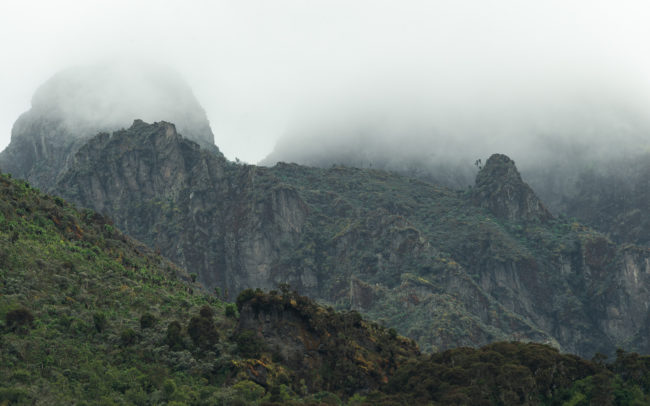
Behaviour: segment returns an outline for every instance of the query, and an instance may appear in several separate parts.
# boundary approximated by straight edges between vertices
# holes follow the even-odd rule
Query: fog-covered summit
[[[85,141],[101,132],[110,132],[130,127],[135,119],[153,122],[163,121],[174,122],[180,134],[213,151],[218,152],[206,114],[188,85],[178,73],[162,66],[125,59],[121,59],[99,64],[70,68],[59,72],[39,87],[33,96],[31,109],[21,115],[14,123],[10,145],[0,154],[0,167],[3,171],[29,180],[44,189],[50,186],[73,155]]]
[[[603,84],[592,78],[563,77],[545,81],[540,78],[520,81],[510,89],[504,80],[487,83],[452,83],[445,86],[439,84],[389,91],[378,89],[358,95],[352,90],[338,98],[336,103],[325,102],[317,108],[312,107],[290,127],[261,164],[272,165],[280,161],[325,167],[335,164],[386,169],[429,178],[449,186],[463,188],[472,184],[477,169],[474,164],[478,158],[484,160],[496,152],[504,153],[516,160],[522,172],[570,163],[573,169],[650,150],[650,111],[646,100],[629,83]]]
[[[14,126],[12,138],[22,136],[29,123],[35,120],[47,120],[57,124],[69,134],[75,136],[91,136],[100,131],[110,131],[129,127],[135,118],[150,122],[165,120],[176,124],[180,133],[189,138],[202,144],[214,145],[214,137],[205,113],[189,86],[179,74],[170,69],[152,64],[122,60],[93,65],[69,68],[59,72],[38,88],[32,99],[32,108],[20,117]]]

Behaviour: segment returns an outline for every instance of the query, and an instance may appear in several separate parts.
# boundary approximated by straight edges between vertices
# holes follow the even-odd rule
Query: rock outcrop
[[[544,206],[534,192],[522,179],[513,161],[505,155],[499,154],[494,154],[486,161],[485,165],[479,172],[477,176],[472,199],[477,206],[484,207],[497,217],[513,221],[548,221],[552,219],[552,215]]]
[[[336,386],[349,394],[360,388],[364,392],[380,388],[396,371],[398,367],[419,354],[417,346],[412,340],[397,336],[394,331],[363,320],[358,312],[338,313],[322,307],[305,297],[289,291],[265,293],[246,290],[240,294],[237,302],[240,313],[235,339],[259,344],[272,353],[274,358],[286,365],[296,374],[295,379],[303,379],[309,391],[330,390]],[[258,374],[250,376],[254,379],[267,374]]]

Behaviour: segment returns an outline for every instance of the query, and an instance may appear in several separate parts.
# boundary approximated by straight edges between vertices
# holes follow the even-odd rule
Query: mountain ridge
[[[480,181],[495,177],[481,175],[472,193],[458,192],[387,172],[341,167],[321,169],[281,163],[270,169],[228,162],[178,135],[168,123],[148,125],[137,121],[129,130],[93,138],[74,156],[74,164],[53,188],[79,204],[105,210],[128,233],[158,249],[175,262],[197,274],[197,279],[211,290],[218,287],[227,298],[240,289],[254,287],[269,289],[288,282],[298,291],[342,309],[357,309],[416,339],[424,349],[444,349],[459,345],[479,345],[500,339],[519,339],[553,343],[565,350],[581,353],[610,352],[622,344],[641,351],[645,342],[640,335],[646,315],[643,292],[627,281],[646,277],[647,248],[618,246],[601,234],[566,219],[552,218],[512,165],[512,175],[494,184]],[[490,194],[481,195],[489,185],[497,192],[497,206],[487,204]],[[481,171],[486,175],[499,165],[489,164]]]

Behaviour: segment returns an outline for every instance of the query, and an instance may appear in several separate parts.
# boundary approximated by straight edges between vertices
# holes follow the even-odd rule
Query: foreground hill
[[[337,167],[322,169],[283,164],[268,168],[230,163],[221,155],[202,148],[178,134],[171,123],[148,124],[137,120],[130,129],[92,137],[69,159],[67,169],[50,188],[77,203],[112,216],[118,226],[194,274],[212,292],[215,288],[228,299],[244,288],[272,289],[285,282],[304,294],[343,309],[356,309],[414,339],[427,351],[465,345],[476,346],[499,340],[529,340],[548,343],[567,351],[590,356],[598,351],[611,354],[618,347],[650,353],[647,290],[650,282],[649,249],[630,245],[618,245],[605,236],[565,217],[553,217],[522,179],[510,158],[497,154],[486,162],[472,191],[459,192],[383,171]]]
[[[541,344],[498,343],[479,349],[461,348],[431,355],[421,355],[412,340],[397,336],[396,332],[366,321],[356,312],[335,312],[283,287],[278,291],[245,290],[238,295],[236,305],[223,303],[204,293],[181,270],[116,230],[108,219],[89,210],[79,211],[60,199],[40,193],[26,183],[1,176],[0,181],[0,379],[0,404],[25,405],[73,404],[262,405],[397,405],[419,404],[470,405],[519,405],[600,404],[635,405],[649,402],[650,359],[619,351],[615,362],[607,365],[561,354],[553,348]]]
[[[249,290],[238,297],[238,309],[208,296],[184,271],[117,231],[108,219],[89,210],[79,211],[60,199],[40,193],[26,183],[1,176],[0,187],[0,404],[89,404],[242,404],[247,401],[301,399],[308,403],[316,400],[308,396],[328,390],[320,396],[347,397],[355,393],[379,389],[402,363],[420,354],[414,343],[382,327],[363,321],[358,313],[336,313],[287,290],[266,294]]]

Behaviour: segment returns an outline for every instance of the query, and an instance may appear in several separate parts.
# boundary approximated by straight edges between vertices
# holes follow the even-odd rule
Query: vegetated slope
[[[618,246],[603,235],[563,217],[554,218],[524,182],[510,159],[498,154],[487,161],[472,192],[458,192],[388,172],[340,167],[323,169],[284,164],[269,168],[234,164],[180,136],[171,124],[135,122],[129,130],[95,136],[79,149],[54,189],[80,204],[110,214],[123,230],[162,252],[174,262],[198,274],[198,280],[210,289],[218,288],[229,298],[244,287],[272,289],[285,282],[304,294],[343,309],[356,309],[415,339],[424,350],[452,348],[461,345],[475,346],[503,339],[529,340],[551,343],[565,350],[591,356],[596,351],[612,353],[617,346],[647,352],[650,348],[644,331],[648,329],[647,292],[650,274],[648,249],[629,245]]]
[[[521,172],[552,213],[571,217],[605,234],[615,242],[650,246],[650,195],[650,148],[647,127],[628,115],[621,115],[614,126],[610,114],[597,115],[603,111],[588,116],[602,121],[597,125],[590,119],[588,125],[579,127],[562,135],[568,127],[560,125],[556,128],[543,131],[524,128],[519,136],[501,140],[495,133],[479,137],[475,134],[456,137],[433,131],[430,135],[418,134],[381,135],[385,129],[372,127],[373,131],[346,132],[346,129],[335,129],[332,135],[303,138],[305,134],[279,140],[275,150],[261,164],[272,165],[279,161],[295,162],[304,165],[328,168],[334,165],[341,165],[388,170],[454,189],[463,190],[474,183],[477,168],[490,150],[488,145],[504,145],[510,148],[518,162]],[[541,125],[554,125],[551,121],[540,121]]]
[[[591,168],[580,173],[575,185],[574,193],[565,197],[562,203],[567,214],[575,217],[595,228],[604,232],[615,241],[623,243],[631,243],[650,247],[650,152],[632,157],[608,162],[602,165],[595,165]]]
[[[610,364],[604,364],[602,357],[589,362],[572,355],[561,354],[546,345],[498,342],[477,349],[467,348],[457,348],[411,361],[400,368],[390,381],[381,397],[376,398],[376,404],[490,405],[644,405],[650,403],[648,378],[650,369],[650,357],[619,351],[615,360]]]
[[[380,326],[363,321],[357,313],[338,313],[318,307],[306,298],[287,291],[266,294],[251,291],[239,298],[240,317],[234,305],[228,305],[203,292],[182,270],[116,230],[108,219],[90,210],[78,211],[61,199],[42,194],[24,182],[0,176],[0,396],[0,404],[243,404],[262,400],[283,402],[293,398],[312,405],[320,398],[344,396],[379,388],[403,362],[419,353],[414,343]]]

